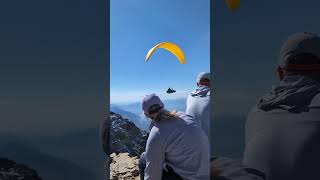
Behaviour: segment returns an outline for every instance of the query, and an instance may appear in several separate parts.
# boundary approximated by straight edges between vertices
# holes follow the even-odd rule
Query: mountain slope
[[[136,126],[142,130],[147,131],[149,131],[149,127],[150,123],[147,119],[138,115],[134,113],[123,109],[116,105],[111,105],[109,110],[115,113],[119,114],[124,118],[130,119]]]
[[[96,179],[102,179],[105,175],[104,166],[106,157],[102,150],[99,140],[99,127],[93,128],[82,129],[63,134],[59,136],[50,137],[46,137],[40,138],[31,142],[32,146],[37,148],[41,150],[41,152],[70,161],[84,168],[89,170],[95,174]]]
[[[115,152],[116,153],[130,153],[128,154],[135,156],[139,156],[143,151],[144,153],[146,143],[148,136],[147,132],[143,131],[136,127],[134,123],[128,119],[124,118],[120,115],[113,112],[110,112],[110,118],[111,126],[110,131],[111,129],[110,136],[111,141],[110,150],[110,154]]]
[[[46,180],[68,180],[73,179],[82,180],[95,179],[94,175],[90,171],[79,166],[71,162],[64,159],[51,156],[47,154],[42,153],[34,149],[22,144],[15,142],[11,142],[6,145],[0,150],[0,154],[4,157],[14,160],[19,163],[27,164],[35,169],[42,178]]]
[[[180,111],[185,112],[186,108],[186,98],[179,98],[181,99],[163,100],[163,101],[165,108],[169,110],[176,110]],[[132,103],[125,105],[116,105],[122,109],[131,112],[138,115],[142,113],[141,107],[141,103],[139,102],[135,102],[137,103]]]
[[[4,158],[0,158],[0,179],[3,180],[42,180],[38,175],[36,171],[25,165],[19,164],[11,160]]]

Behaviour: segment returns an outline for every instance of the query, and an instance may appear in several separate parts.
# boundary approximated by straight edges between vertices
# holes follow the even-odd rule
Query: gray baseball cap
[[[283,68],[284,69],[290,69],[290,64],[289,59],[297,55],[302,54],[311,54],[319,58],[320,58],[320,37],[316,34],[312,33],[305,32],[301,33],[297,33],[290,36],[289,37],[286,42],[282,45],[280,53],[279,63],[279,67]],[[312,65],[312,66],[304,64],[305,65],[296,65],[295,64],[294,69],[300,69],[302,70],[307,69],[311,69],[317,66]]]
[[[206,79],[210,80],[210,73],[208,72],[202,72],[198,74],[197,78],[197,82],[199,83],[201,79]]]
[[[143,99],[141,104],[142,106],[142,110],[143,108],[144,113],[148,114],[148,111],[150,107],[157,104],[161,106],[162,108],[164,107],[163,103],[159,97],[155,94],[148,94],[150,95],[146,95]]]

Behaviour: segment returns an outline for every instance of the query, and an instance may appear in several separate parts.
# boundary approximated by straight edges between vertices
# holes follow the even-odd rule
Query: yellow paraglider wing
[[[147,62],[152,55],[158,48],[162,48],[167,50],[176,56],[178,60],[179,60],[181,64],[185,64],[185,56],[183,52],[180,48],[180,47],[175,44],[168,42],[164,42],[157,44],[157,45],[150,49],[146,57],[146,60]]]
[[[240,0],[226,0],[228,6],[230,10],[234,11],[238,9],[240,5]]]

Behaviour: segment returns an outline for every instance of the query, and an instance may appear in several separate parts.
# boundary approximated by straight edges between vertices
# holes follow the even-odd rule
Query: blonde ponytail
[[[165,110],[167,109],[162,109],[162,110],[155,114],[151,119],[155,121],[156,122],[158,122],[169,119],[173,119],[178,118],[179,114],[178,116],[178,111],[175,110],[170,112],[171,111]]]

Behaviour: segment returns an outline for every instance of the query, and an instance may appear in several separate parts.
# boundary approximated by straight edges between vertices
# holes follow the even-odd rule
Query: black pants
[[[169,171],[163,170],[162,176],[162,180],[182,180],[182,179],[179,175],[175,173],[171,167],[167,166],[167,170]],[[140,157],[139,164],[139,169],[141,180],[144,180],[144,171],[146,167],[146,160],[144,152]]]
[[[242,178],[247,177],[246,179],[251,180],[266,180],[266,175],[258,170],[251,168],[244,166],[246,165],[240,164],[239,164],[231,159],[227,159],[222,162],[220,159],[220,165],[221,163],[225,163],[224,164],[224,169],[222,169],[222,173],[225,170],[230,171],[228,172],[233,171],[233,177],[235,173],[242,177]],[[211,176],[210,179],[213,180],[232,180],[228,177],[224,176],[224,174],[220,174],[222,175]],[[211,163],[215,163],[215,160],[219,160],[219,158],[211,158],[210,161]],[[236,166],[232,166],[233,163],[237,163],[237,165]],[[225,165],[229,164],[226,167]],[[213,170],[212,168],[211,170]]]

